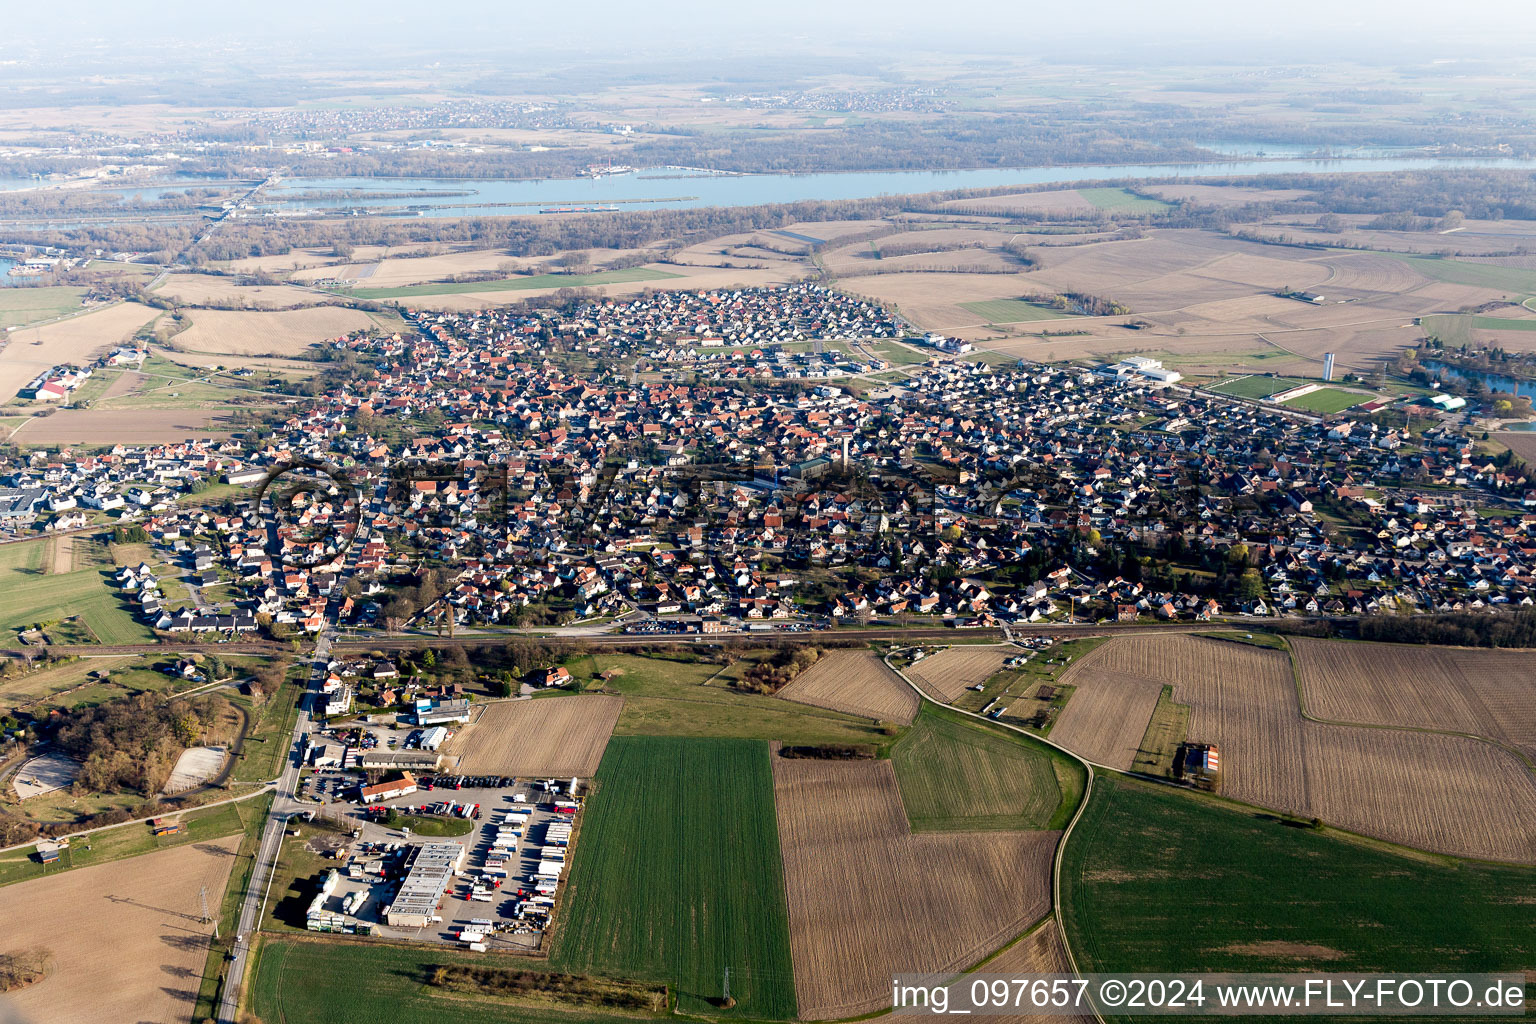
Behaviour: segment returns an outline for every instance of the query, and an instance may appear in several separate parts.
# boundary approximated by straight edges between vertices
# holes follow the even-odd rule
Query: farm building
[[[1214,744],[1186,743],[1182,749],[1182,760],[1181,777],[1202,788],[1213,789],[1218,787],[1221,770],[1221,758],[1219,748]]]
[[[423,844],[417,848],[415,857],[398,893],[386,913],[386,922],[393,927],[427,927],[453,877],[461,869],[466,848],[457,842],[434,842]]]
[[[417,791],[417,782],[410,772],[404,772],[401,779],[377,784],[360,788],[360,798],[362,803],[367,804],[400,796],[408,795]]]

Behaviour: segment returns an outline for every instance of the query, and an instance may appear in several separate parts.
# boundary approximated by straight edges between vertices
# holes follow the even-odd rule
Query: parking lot
[[[571,823],[574,816],[557,812],[552,801],[566,797],[543,791],[543,781],[488,779],[466,780],[455,788],[452,781],[427,778],[418,792],[373,804],[368,809],[350,803],[343,812],[358,830],[352,845],[354,858],[367,863],[379,858],[396,868],[388,880],[344,875],[324,907],[338,913],[346,896],[367,889],[367,898],[349,916],[369,926],[373,935],[458,944],[463,931],[485,931],[485,920],[493,924],[484,940],[488,948],[524,952],[541,948],[544,929],[532,884],[551,822]],[[454,841],[467,847],[464,867],[446,893],[440,907],[441,921],[419,929],[390,927],[383,922],[384,912],[398,887],[410,846],[434,841]],[[385,807],[405,814],[425,815],[435,821],[469,820],[472,830],[463,836],[423,836],[368,820],[366,810]],[[528,814],[517,849],[497,874],[486,865],[501,822],[510,812]],[[315,777],[314,790],[323,790],[328,802],[355,796],[357,777],[327,772]],[[479,806],[478,817],[464,818],[458,808]],[[518,918],[518,906],[528,899],[528,916]],[[541,901],[552,917],[556,905]],[[448,803],[455,806],[455,814],[444,816]]]

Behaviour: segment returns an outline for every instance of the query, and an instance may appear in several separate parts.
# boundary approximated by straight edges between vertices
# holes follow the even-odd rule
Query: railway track
[[[533,641],[548,646],[618,647],[713,643],[743,640],[762,645],[830,641],[941,641],[962,642],[978,638],[1002,641],[1008,638],[1002,628],[961,628],[924,626],[760,633],[544,635],[533,633],[506,633],[445,637],[418,635],[355,637],[335,640],[333,650],[354,652],[361,650],[401,651],[425,648],[497,646]],[[1203,632],[1238,629],[1264,630],[1278,625],[1322,621],[1315,619],[1274,619],[1263,622],[1210,622],[1034,624],[1012,628],[1014,634],[1072,637],[1114,634]],[[171,652],[270,655],[294,654],[293,645],[266,640],[224,643],[171,642],[131,645],[49,645],[50,652],[69,655],[144,654]],[[1352,616],[1327,619],[1332,624],[1347,624],[1356,621]]]

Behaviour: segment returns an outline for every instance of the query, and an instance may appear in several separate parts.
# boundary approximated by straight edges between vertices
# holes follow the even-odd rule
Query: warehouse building
[[[358,766],[365,770],[391,770],[434,771],[440,766],[441,755],[428,751],[392,750],[376,750],[364,751],[356,757]]]
[[[452,722],[469,722],[471,706],[469,699],[459,699],[436,702],[424,699],[417,701],[415,712],[415,723],[419,726],[429,726]]]
[[[366,804],[411,794],[417,791],[417,784],[415,778],[408,771],[403,773],[402,779],[379,783],[375,785],[361,787],[359,791],[361,803]]]
[[[428,926],[453,878],[461,870],[466,848],[458,842],[433,842],[420,845],[407,875],[386,914],[386,921],[390,926],[422,928]]]

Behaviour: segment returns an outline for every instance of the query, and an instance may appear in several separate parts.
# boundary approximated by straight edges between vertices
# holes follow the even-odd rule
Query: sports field
[[[1063,912],[1069,940],[1084,971],[1173,971],[1521,971],[1531,967],[1531,907],[1536,904],[1536,869],[1490,866],[1435,857],[1408,856],[1281,822],[1276,817],[1232,808],[1210,798],[1112,777],[1097,779],[1090,803],[1066,847],[1062,869]]]
[[[1160,200],[1141,197],[1124,188],[1105,187],[1078,189],[1077,193],[1098,208],[1112,213],[1155,214],[1171,208],[1169,204]]]
[[[1014,830],[1061,828],[1073,810],[1084,783],[1077,765],[1044,745],[926,704],[913,727],[892,748],[891,757],[906,813],[914,832]]]
[[[376,289],[348,289],[345,294],[358,298],[373,299],[389,299],[434,295],[532,290],[546,288],[577,287],[616,283],[626,283],[677,278],[679,274],[645,268],[630,268],[579,275],[563,274],[530,276],[495,281],[434,283],[396,288]]]
[[[1285,401],[1281,404],[1288,408],[1294,408],[1322,414],[1329,414],[1342,411],[1353,406],[1369,400],[1367,396],[1334,388],[1326,388]]]
[[[682,1013],[720,1013],[708,1000],[720,996],[725,968],[732,969],[731,993],[737,1002],[732,1014],[758,1019],[789,1019],[796,1013],[787,910],[768,743],[748,740],[615,737],[609,744],[597,776],[598,788],[585,806],[561,927],[549,963],[559,970],[668,982],[676,988]]]
[[[962,308],[984,318],[987,322],[1001,324],[1041,320],[1068,319],[1074,318],[1072,314],[1022,300],[994,300],[986,301],[964,302],[957,304]]]
[[[1269,395],[1301,385],[1308,382],[1297,378],[1290,378],[1251,375],[1243,377],[1231,378],[1211,386],[1208,390],[1240,398],[1261,399]]]

